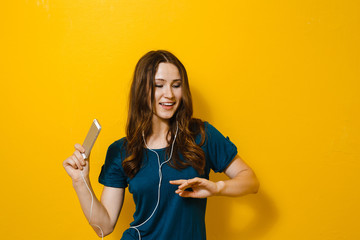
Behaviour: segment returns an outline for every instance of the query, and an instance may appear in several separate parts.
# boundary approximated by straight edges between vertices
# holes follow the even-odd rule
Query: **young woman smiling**
[[[146,239],[169,240],[206,239],[205,220],[206,198],[219,195],[230,196],[239,196],[258,192],[259,183],[253,171],[238,155],[236,146],[209,123],[192,117],[193,112],[192,101],[186,70],[181,62],[170,52],[161,50],[148,52],[140,59],[136,66],[130,92],[129,110],[126,131],[126,136],[112,143],[108,148],[106,158],[99,177],[99,182],[104,185],[100,202],[94,195],[89,178],[89,162],[84,160],[81,154],[85,149],[79,144],[75,144],[75,152],[63,162],[63,166],[72,179],[74,188],[80,201],[83,212],[99,236],[108,235],[113,231],[122,207],[126,186],[133,197],[136,207],[134,220],[123,234],[122,240]],[[225,181],[214,182],[208,179],[211,168],[214,172],[223,172],[230,178]]]

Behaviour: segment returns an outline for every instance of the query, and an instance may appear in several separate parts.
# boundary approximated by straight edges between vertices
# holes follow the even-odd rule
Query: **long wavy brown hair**
[[[155,76],[159,64],[163,62],[174,64],[178,68],[182,82],[182,98],[179,106],[173,117],[169,121],[170,125],[167,137],[169,147],[166,150],[166,156],[169,156],[171,145],[174,139],[177,126],[176,122],[178,122],[178,133],[175,141],[172,158],[169,163],[172,166],[177,169],[182,169],[191,166],[200,174],[203,174],[205,165],[205,154],[201,147],[205,140],[204,122],[199,119],[192,118],[193,110],[192,101],[187,74],[185,68],[178,58],[168,51],[162,50],[152,51],[145,54],[138,62],[136,66],[130,91],[128,116],[126,130],[126,140],[124,144],[126,151],[126,156],[122,164],[125,173],[131,178],[135,176],[141,167],[145,144],[142,137],[143,132],[145,139],[152,134],[152,119],[154,106]],[[195,144],[195,138],[199,133],[202,137],[199,145]],[[149,105],[148,98],[151,101]],[[181,160],[180,153],[183,157]]]

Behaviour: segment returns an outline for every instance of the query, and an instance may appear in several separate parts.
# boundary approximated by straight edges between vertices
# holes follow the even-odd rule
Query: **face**
[[[157,118],[161,120],[169,120],[175,113],[181,102],[182,96],[182,82],[178,68],[174,64],[168,63],[159,63],[158,69],[155,75],[155,83],[154,102],[155,106],[153,118]]]

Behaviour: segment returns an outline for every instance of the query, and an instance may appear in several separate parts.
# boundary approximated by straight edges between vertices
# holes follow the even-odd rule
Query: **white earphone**
[[[143,140],[145,145],[150,151],[154,152],[157,156],[159,168],[159,176],[158,193],[158,197],[156,205],[151,215],[143,222],[142,223],[135,226],[131,226],[130,228],[132,228],[136,230],[139,236],[139,240],[141,240],[141,235],[139,230],[137,228],[143,225],[150,220],[156,211],[158,207],[160,200],[160,190],[162,179],[162,174],[161,169],[164,164],[170,161],[172,157],[174,144],[177,136],[178,130],[178,121],[177,123],[177,127],[176,131],[172,145],[169,158],[167,160],[160,164],[160,158],[157,152],[147,146],[145,138],[143,132]]]

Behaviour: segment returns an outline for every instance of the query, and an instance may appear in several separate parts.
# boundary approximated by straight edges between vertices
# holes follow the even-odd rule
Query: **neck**
[[[152,122],[152,136],[161,136],[165,137],[169,129],[169,124],[170,126],[169,120],[167,120],[159,119],[158,117],[154,116],[153,115]]]
[[[154,115],[152,121],[152,134],[146,138],[147,147],[156,149],[163,148],[168,146],[168,142],[166,138],[169,128],[169,120],[165,120],[161,119]]]

